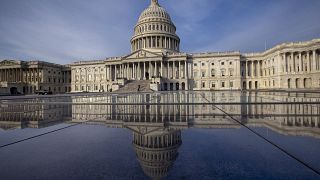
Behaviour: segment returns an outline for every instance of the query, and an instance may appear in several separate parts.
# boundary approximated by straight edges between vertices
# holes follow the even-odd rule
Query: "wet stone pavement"
[[[220,92],[183,91],[179,92],[112,94],[79,94],[40,96],[0,97],[0,179],[187,179],[320,179],[320,95],[315,93],[255,92]]]

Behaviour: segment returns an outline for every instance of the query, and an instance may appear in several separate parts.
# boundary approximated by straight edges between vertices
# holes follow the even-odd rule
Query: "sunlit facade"
[[[54,65],[53,68],[25,68],[16,65],[22,61],[9,61],[13,64],[8,66],[7,60],[1,62],[0,69],[1,76],[0,94],[4,92],[10,93],[10,88],[16,88],[20,94],[32,94],[37,90],[46,89],[55,93],[74,92],[98,92],[121,91],[132,92],[149,90],[158,91],[191,90],[258,90],[265,89],[269,90],[288,89],[320,89],[320,38],[304,42],[284,43],[260,53],[242,53],[238,51],[220,52],[188,53],[180,51],[180,39],[176,32],[176,28],[170,16],[164,8],[160,6],[157,0],[151,0],[151,4],[142,12],[134,29],[133,35],[130,40],[131,46],[131,53],[123,56],[106,58],[101,60],[75,62],[67,66]],[[61,72],[61,77],[50,72]],[[20,80],[27,77],[26,81]],[[16,77],[16,72],[18,79],[11,79]],[[22,63],[31,64],[26,62]]]
[[[260,53],[249,53],[243,54],[237,51],[198,53],[193,54],[180,52],[180,39],[176,32],[176,27],[172,21],[170,16],[163,7],[161,7],[157,1],[152,0],[150,6],[142,12],[134,29],[134,34],[130,41],[131,43],[131,54],[120,57],[109,58],[99,61],[83,61],[72,64],[72,91],[76,92],[85,91],[94,92],[116,90],[120,89],[133,81],[137,84],[147,81],[149,83],[152,90],[166,91],[167,90],[226,90],[257,89],[311,89],[320,88],[320,61],[319,57],[320,51],[320,39],[303,42],[282,44]],[[133,85],[132,88],[126,88],[130,91],[138,91]]]

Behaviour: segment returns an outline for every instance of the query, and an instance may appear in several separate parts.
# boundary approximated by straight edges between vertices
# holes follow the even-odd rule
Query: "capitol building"
[[[27,62],[14,60],[4,60],[0,62],[0,93],[12,93],[31,94],[38,90],[48,90],[54,93],[77,92],[95,92],[122,91],[126,92],[139,91],[208,90],[269,90],[320,89],[320,38],[304,42],[283,43],[263,52],[255,53],[242,53],[238,51],[220,52],[196,53],[192,54],[180,51],[180,39],[176,32],[176,27],[167,11],[159,5],[158,0],[151,0],[151,4],[142,12],[134,29],[133,35],[130,40],[131,46],[131,54],[94,61],[81,61],[66,65],[61,65],[38,61],[31,61]]]

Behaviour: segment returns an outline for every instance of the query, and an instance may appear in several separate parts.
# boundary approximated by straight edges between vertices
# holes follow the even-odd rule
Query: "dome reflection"
[[[178,149],[182,143],[181,136],[181,131],[167,128],[159,129],[151,132],[142,133],[140,132],[133,132],[133,144],[136,154],[138,160],[143,170],[146,175],[153,179],[160,179],[166,176],[170,168],[178,156]]]

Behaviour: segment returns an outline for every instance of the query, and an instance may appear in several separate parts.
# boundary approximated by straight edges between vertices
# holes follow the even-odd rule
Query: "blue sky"
[[[0,59],[40,60],[63,64],[81,60],[103,59],[107,57],[122,56],[130,53],[130,39],[133,33],[133,28],[141,12],[150,4],[150,0],[44,0],[0,0]],[[177,33],[181,39],[181,51],[190,53],[240,50],[242,52],[252,52],[263,51],[267,41],[267,48],[285,42],[310,40],[316,38],[320,38],[320,25],[319,21],[320,13],[320,0],[159,0],[160,4],[168,11],[177,28]]]

